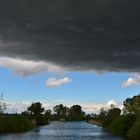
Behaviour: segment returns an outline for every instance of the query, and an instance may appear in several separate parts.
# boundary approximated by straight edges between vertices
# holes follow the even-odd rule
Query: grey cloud
[[[140,9],[140,1],[120,0],[72,0],[4,0],[0,0],[0,56],[19,58],[33,60],[45,61],[66,67],[70,70],[89,70],[112,71],[119,71],[136,72],[140,70],[140,15],[139,17]]]

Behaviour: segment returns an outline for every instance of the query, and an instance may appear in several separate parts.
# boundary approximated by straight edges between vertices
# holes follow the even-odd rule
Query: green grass
[[[31,121],[32,120],[30,120],[26,118],[21,116],[17,116],[17,117],[15,116],[11,116],[13,117],[8,117],[0,118],[0,133],[14,133],[25,132],[32,129],[33,127],[34,129],[34,126]]]

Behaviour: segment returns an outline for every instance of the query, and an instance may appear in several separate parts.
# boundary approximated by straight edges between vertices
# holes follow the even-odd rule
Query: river
[[[18,134],[12,134],[0,135],[0,140],[125,140],[125,139],[118,137],[106,132],[101,128],[94,125],[89,124],[85,122],[51,122],[49,125],[41,127],[39,127],[29,132]]]

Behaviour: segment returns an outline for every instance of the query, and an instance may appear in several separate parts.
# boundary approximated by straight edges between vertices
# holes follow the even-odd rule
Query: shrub
[[[136,121],[128,131],[127,133],[127,137],[134,140],[139,140],[140,138],[140,119]]]
[[[40,116],[42,117],[36,118],[36,125],[42,126],[43,125],[47,125],[48,123],[48,119],[44,116]]]
[[[114,109],[110,109],[104,119],[102,124],[104,128],[105,127],[106,127],[110,124],[116,119],[120,116],[121,110],[118,108],[112,108]]]
[[[30,120],[29,120],[26,118],[18,116],[19,117],[11,116],[13,117],[9,117],[1,118],[0,121],[0,133],[13,133],[24,132],[29,130],[33,128],[34,127]]]
[[[133,115],[124,115],[120,116],[110,124],[107,128],[107,130],[108,130],[114,134],[121,135],[126,135],[127,132],[133,124],[135,120],[135,116]]]

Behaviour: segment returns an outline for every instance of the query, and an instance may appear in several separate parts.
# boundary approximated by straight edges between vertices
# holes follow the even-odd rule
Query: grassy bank
[[[129,130],[128,130],[126,134],[128,138],[136,140],[139,140],[140,138],[140,119],[138,120],[136,120]]]
[[[48,123],[48,119],[44,116],[42,116],[36,119],[31,118],[30,116],[18,115],[2,115],[4,116],[0,116],[0,133],[16,133],[25,132],[31,130],[37,126],[47,125]]]
[[[97,122],[106,130],[116,135],[117,135],[121,136],[126,137],[131,140],[140,140],[140,94],[136,95],[131,98],[127,98],[123,103],[124,107],[123,110],[118,109],[120,108],[115,108],[115,106],[113,105],[110,106],[110,109],[105,108],[101,108],[99,115],[95,114],[93,120],[95,120],[90,122],[93,124],[97,124]]]
[[[35,126],[32,122],[32,121],[24,117],[20,116],[11,116],[13,117],[9,116],[11,117],[4,117],[0,118],[0,133],[16,133],[25,132],[30,130],[34,128]]]
[[[94,119],[89,121],[88,123],[95,125],[97,125],[102,127],[109,132],[110,132],[115,135],[119,135],[120,136],[125,137],[131,140],[140,140],[140,117],[136,115],[129,114],[127,115],[121,115],[116,118],[112,121],[108,122],[108,124],[104,125],[104,121],[107,121],[105,120],[103,121],[97,120]]]
[[[126,136],[126,135],[128,131],[132,126],[135,121],[135,116],[133,115],[122,115],[120,116],[112,122],[107,126],[104,128],[106,129],[112,133],[118,135],[122,136]]]
[[[140,118],[134,115],[121,115],[107,126],[106,125],[105,129],[112,133],[116,135],[123,136],[129,138],[131,140],[140,140]]]

